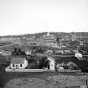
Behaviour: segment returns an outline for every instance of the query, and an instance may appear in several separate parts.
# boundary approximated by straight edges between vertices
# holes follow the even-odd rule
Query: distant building
[[[75,57],[80,60],[84,59],[83,58],[82,54],[81,53],[77,51],[75,54]]]
[[[56,45],[56,39],[55,35],[50,33],[47,33],[45,34],[36,40],[37,41],[39,45],[49,46],[54,47],[56,47],[57,43]]]
[[[54,34],[50,34],[49,32],[41,38],[43,39],[41,40],[48,42],[56,42],[56,38]]]
[[[73,40],[77,40],[81,41],[88,42],[88,33],[86,32],[75,32],[77,33],[72,33],[72,38]]]
[[[84,45],[84,41],[80,41],[80,45]]]

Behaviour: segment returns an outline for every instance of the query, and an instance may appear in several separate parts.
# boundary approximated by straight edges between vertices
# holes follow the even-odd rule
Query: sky
[[[32,33],[47,32],[88,32],[88,0],[0,0],[0,35],[11,35],[28,34]]]

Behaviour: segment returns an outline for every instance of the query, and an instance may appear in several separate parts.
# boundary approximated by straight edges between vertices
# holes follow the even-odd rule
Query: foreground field
[[[28,73],[30,72],[24,73],[19,73],[21,72],[17,73],[12,73],[8,72],[10,73],[0,73],[1,77],[0,75],[0,84],[2,88],[64,88],[68,87],[66,88],[71,87],[69,88],[74,87],[79,88],[79,87],[84,85],[86,84],[87,76],[87,75],[78,74],[70,73],[62,73],[46,72],[37,72],[33,73],[33,72]]]

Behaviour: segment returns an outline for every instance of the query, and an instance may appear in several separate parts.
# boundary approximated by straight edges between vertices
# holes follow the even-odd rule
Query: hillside
[[[70,33],[56,32],[55,33],[53,32],[49,33],[46,32],[42,33],[28,34],[16,36],[1,36],[0,39],[0,49],[4,49],[7,50],[14,47],[20,46],[20,47],[35,46],[41,46],[45,47],[44,46],[48,47],[52,47],[62,49],[72,49],[70,50],[77,49],[81,44],[81,46],[85,45],[86,47],[88,44],[88,33],[86,32],[80,32],[72,33],[74,32]]]

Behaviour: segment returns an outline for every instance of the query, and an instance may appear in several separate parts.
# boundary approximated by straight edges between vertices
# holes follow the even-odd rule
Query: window
[[[22,67],[22,64],[20,64],[20,67]]]
[[[13,66],[14,67],[15,67],[14,63]]]
[[[17,63],[16,65],[16,69],[19,69],[19,65]]]

